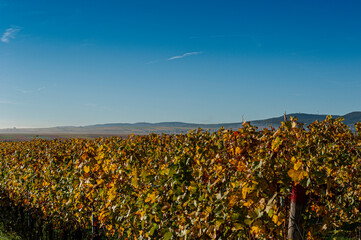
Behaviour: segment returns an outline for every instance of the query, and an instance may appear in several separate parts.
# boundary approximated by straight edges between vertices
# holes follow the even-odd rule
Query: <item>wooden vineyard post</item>
[[[290,209],[289,214],[288,235],[288,239],[296,240],[300,240],[303,239],[302,232],[303,232],[302,225],[302,212],[304,211],[306,203],[306,196],[305,192],[306,192],[304,187],[298,184],[297,185],[292,187],[292,191]]]
[[[95,239],[95,234],[94,219],[94,215],[93,210],[94,212],[94,207],[92,206],[91,214],[91,218],[92,232],[92,239]]]
[[[92,235],[91,239],[94,240],[99,240],[100,238],[99,226],[97,224],[97,219],[95,215],[94,214],[94,206],[92,206],[91,215],[92,234]]]
[[[302,214],[306,206],[306,191],[304,187],[299,184],[293,184],[292,189],[290,205],[289,213],[289,217],[288,230],[287,239],[298,240],[303,240],[302,216]],[[287,115],[285,111],[284,116],[284,121],[286,124],[287,120]]]

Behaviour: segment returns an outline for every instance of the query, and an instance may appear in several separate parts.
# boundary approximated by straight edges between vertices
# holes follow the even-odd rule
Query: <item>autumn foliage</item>
[[[288,209],[291,189],[294,184],[300,184],[305,187],[308,199],[303,224],[307,238],[312,239],[338,234],[353,236],[361,222],[360,206],[361,200],[361,124],[356,125],[357,132],[353,134],[341,120],[328,117],[324,122],[315,122],[306,128],[294,119],[286,122],[278,129],[265,129],[261,131],[247,123],[237,131],[221,129],[215,133],[199,130],[183,135],[163,135],[131,136],[127,139],[113,138],[90,140],[78,139],[46,141],[41,140],[13,143],[0,143],[0,188],[13,202],[37,213],[41,213],[41,217],[52,222],[55,228],[91,228],[92,221],[109,237],[135,239],[219,239],[245,239],[249,238],[266,239],[283,239],[287,233]]]

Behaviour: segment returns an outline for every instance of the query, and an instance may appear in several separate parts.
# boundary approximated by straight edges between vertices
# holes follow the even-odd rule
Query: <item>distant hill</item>
[[[287,114],[287,118],[288,117],[292,116],[297,118],[299,122],[305,123],[305,127],[306,126],[312,123],[317,120],[318,121],[323,121],[329,115],[323,114],[317,114],[295,113],[290,113],[292,114]],[[361,112],[352,112],[341,116],[343,115],[332,115],[333,118],[337,118],[340,117],[345,118],[343,122],[351,128],[351,130],[355,130],[354,124],[358,122],[361,122]],[[276,128],[280,126],[282,121],[284,121],[284,115],[279,117],[262,120],[251,121],[251,124],[256,126],[260,128],[264,128],[269,126],[271,125]]]
[[[290,113],[292,114],[287,114],[288,119],[290,116],[298,118],[298,122],[299,121],[307,125],[317,120],[319,121],[323,121],[327,116],[328,115],[309,114],[303,113]],[[281,117],[271,118],[269,119],[252,121],[252,124],[259,125],[270,125],[274,126],[276,125],[280,125],[283,120],[284,122],[284,116],[279,116]],[[332,116],[335,118],[340,117],[337,115]]]
[[[199,127],[203,129],[218,129],[222,127],[228,128],[237,129],[242,126],[242,123],[231,123],[209,124],[198,124],[194,123],[174,122],[149,123],[145,122],[141,122],[139,123],[122,123],[102,124],[87,126],[85,127],[95,127],[99,128],[116,127],[155,127],[178,128],[185,128],[194,129]],[[306,126],[317,120],[318,121],[323,121],[329,115],[323,114],[318,114],[296,113],[287,114],[287,117],[297,117],[298,121],[304,123]],[[269,127],[270,125],[274,127],[279,127],[284,119],[284,115],[278,117],[260,120],[249,121],[253,125],[262,128]],[[340,115],[333,115],[332,118],[344,117],[344,123],[352,127],[357,122],[361,122],[361,112],[352,112],[342,116]]]
[[[154,123],[141,122],[137,123],[117,123],[101,124],[85,126],[86,127],[102,128],[113,127],[173,127],[180,128],[178,127],[185,128],[192,128],[192,129],[200,127],[205,129],[210,128],[221,128],[222,126],[227,127],[233,128],[234,127],[241,127],[242,123],[230,123],[210,124],[200,124],[194,123],[174,122],[166,122]]]
[[[357,122],[361,122],[361,112],[352,112],[347,114],[341,117],[345,118],[344,119],[344,123],[348,125],[353,125]]]
[[[230,123],[208,124],[189,123],[179,122],[166,122],[154,123],[141,122],[137,123],[117,123],[99,124],[79,127],[67,126],[48,128],[38,128],[16,129],[1,129],[0,133],[31,134],[45,134],[43,133],[52,134],[87,134],[110,135],[121,135],[134,133],[135,134],[148,134],[153,132],[158,133],[177,134],[182,133],[186,133],[190,130],[200,128],[215,131],[222,127],[236,129],[242,127],[242,123]],[[299,113],[286,114],[288,117],[292,116],[298,118],[298,121],[303,123],[307,126],[308,125],[316,120],[323,121],[327,115]],[[261,129],[269,127],[271,124],[275,129],[279,127],[284,119],[283,115],[278,117],[261,120],[250,121],[251,124]],[[333,115],[334,118],[340,117],[344,117],[344,123],[349,126],[351,130],[355,130],[354,125],[357,122],[361,122],[361,112],[352,112],[342,116],[338,115]]]

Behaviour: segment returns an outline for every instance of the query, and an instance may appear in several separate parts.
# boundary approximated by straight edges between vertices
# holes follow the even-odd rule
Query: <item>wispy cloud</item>
[[[175,56],[168,58],[168,60],[172,60],[179,59],[190,56],[195,55],[201,54],[203,52],[190,52],[186,53],[182,54],[184,55]]]
[[[38,87],[36,90],[32,89],[34,90],[24,89],[19,88],[15,89],[15,90],[23,94],[33,93],[42,91],[47,88],[45,87]]]
[[[9,43],[10,41],[10,39],[14,39],[16,35],[21,29],[21,28],[17,26],[13,26],[7,29],[6,30],[3,34],[1,38],[1,41],[5,43]]]

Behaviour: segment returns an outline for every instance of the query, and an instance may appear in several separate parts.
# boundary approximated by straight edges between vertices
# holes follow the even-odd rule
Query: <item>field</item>
[[[0,216],[9,216],[9,211],[27,223],[20,229],[36,229],[31,233],[23,233],[24,236],[38,237],[47,234],[53,238],[64,239],[64,236],[81,239],[90,234],[105,238],[128,239],[286,239],[290,225],[289,218],[293,204],[302,204],[302,221],[296,221],[295,225],[304,239],[357,239],[361,224],[360,210],[361,201],[361,124],[356,125],[357,132],[353,132],[339,119],[328,118],[324,121],[311,123],[306,131],[294,118],[286,122],[278,129],[265,129],[259,131],[248,123],[237,131],[220,129],[216,132],[207,132],[200,129],[177,135],[153,135],[86,139],[77,138],[48,140],[38,139],[22,142],[0,142],[0,166],[3,170],[0,175],[1,205]],[[297,197],[303,190],[305,195],[300,203]]]
[[[64,133],[57,134],[47,133],[36,134],[26,133],[0,133],[0,142],[15,142],[30,141],[36,139],[50,140],[59,139],[67,139],[74,138],[87,139],[91,139],[102,138],[100,137],[106,138],[114,136],[123,137],[121,138],[126,138],[129,136],[126,134],[95,134],[87,133],[80,134]]]

